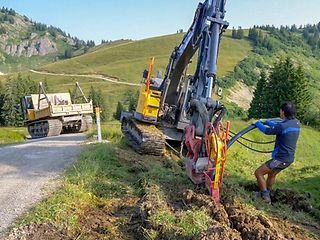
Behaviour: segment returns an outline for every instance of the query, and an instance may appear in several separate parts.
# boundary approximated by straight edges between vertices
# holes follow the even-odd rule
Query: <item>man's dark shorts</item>
[[[268,161],[265,164],[268,168],[272,170],[272,172],[277,173],[278,173],[291,165],[291,163],[288,163],[277,160],[272,159]]]

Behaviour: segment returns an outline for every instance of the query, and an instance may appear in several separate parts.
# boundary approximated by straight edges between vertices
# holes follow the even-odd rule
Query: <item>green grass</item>
[[[6,144],[10,144],[15,143],[24,142],[26,138],[27,132],[25,128],[21,128],[5,127],[0,127],[0,146]]]
[[[59,73],[86,74],[101,74],[118,78],[123,81],[139,83],[141,80],[142,71],[148,67],[150,57],[155,55],[156,59],[154,70],[154,75],[158,69],[164,74],[170,56],[174,47],[179,44],[184,34],[175,34],[173,35],[165,36],[147,39],[139,41],[121,41],[106,45],[96,47],[90,52],[84,55],[67,60],[57,62],[38,68],[42,70]],[[65,92],[69,89],[73,89],[74,83],[78,81],[87,96],[91,86],[102,90],[106,99],[109,111],[113,112],[118,101],[123,101],[126,105],[129,97],[137,91],[139,87],[115,84],[95,79],[76,77],[52,76],[47,76],[36,74],[29,72],[22,72],[23,77],[30,76],[30,78],[37,82],[47,80],[51,92]],[[233,70],[235,66],[240,61],[247,56],[252,48],[248,40],[237,40],[230,38],[228,32],[222,40],[218,64],[218,75],[222,76]],[[9,76],[0,76],[0,81],[4,81]],[[35,57],[30,59],[31,62],[41,60]],[[195,62],[190,68],[190,72],[194,71]],[[11,77],[16,77],[17,74],[12,74]],[[42,64],[37,61],[37,65]]]
[[[77,162],[72,168],[68,169],[62,181],[61,187],[51,196],[47,199],[43,201],[31,211],[18,221],[18,225],[34,222],[38,223],[49,222],[53,222],[57,226],[67,226],[69,234],[73,236],[83,235],[87,236],[91,235],[82,223],[83,215],[88,209],[104,208],[111,205],[122,204],[121,206],[126,204],[127,199],[134,198],[138,198],[144,195],[152,185],[161,191],[152,192],[159,201],[163,203],[168,199],[176,195],[176,190],[182,187],[186,189],[192,187],[189,181],[186,181],[186,176],[176,161],[169,158],[163,158],[147,157],[139,155],[130,150],[126,150],[127,147],[122,138],[119,127],[113,124],[103,126],[103,138],[111,141],[111,144],[101,144],[85,146]],[[206,214],[206,210],[198,211],[199,207],[180,213],[177,217],[175,214],[167,215],[168,208],[163,204],[163,208],[157,209],[154,213],[152,220],[156,226],[161,221],[168,222],[168,237],[172,232],[172,224],[176,219],[179,223],[173,229],[178,229],[181,235],[188,236],[201,231],[208,227],[211,223]],[[126,221],[120,218],[118,223],[110,228],[116,229],[116,226]]]
[[[150,57],[155,55],[155,62],[154,71],[160,70],[164,73],[174,47],[178,45],[182,39],[183,34],[175,34],[172,35],[157,37],[138,41],[128,42],[113,46],[100,47],[98,50],[78,57],[40,67],[39,69],[51,72],[61,73],[103,74],[104,75],[116,77],[124,81],[133,82],[140,82],[142,70],[148,67]],[[234,67],[240,61],[247,56],[252,47],[248,40],[236,40],[227,36],[222,38],[222,42],[220,50],[220,56],[218,64],[218,75],[223,76],[230,71],[232,71]],[[194,71],[194,67],[190,69]]]
[[[143,216],[147,216],[148,227],[143,233],[151,239],[162,237],[169,239],[185,239],[207,229],[213,224],[209,211],[210,207],[195,207],[173,211],[172,206],[176,203],[182,202],[178,192],[195,188],[188,180],[182,167],[184,164],[182,160],[174,159],[167,157],[160,158],[149,156],[142,156],[135,153],[127,146],[122,136],[119,124],[114,123],[106,124],[102,127],[103,138],[112,141],[108,144],[100,144],[84,146],[76,164],[67,171],[58,190],[18,221],[17,225],[25,224],[50,222],[59,228],[66,228],[70,237],[83,236],[85,240],[93,236],[103,238],[104,235],[92,235],[94,230],[85,224],[86,214],[89,209],[98,215],[94,215],[98,225],[102,224],[104,229],[115,239],[126,239],[133,234],[128,227],[134,212],[141,212]],[[274,217],[309,223],[314,221],[307,213],[291,211],[290,206],[278,204],[270,206],[252,200],[249,193],[239,186],[245,183],[255,183],[253,171],[271,156],[253,153],[236,144],[228,152],[225,181],[230,189],[223,188],[222,194],[233,192],[248,209],[253,209],[258,214],[266,214]],[[288,188],[301,193],[307,191],[311,194],[314,207],[320,209],[319,173],[319,165],[316,158],[320,155],[318,144],[320,137],[320,133],[304,126],[298,144],[295,164],[280,174],[274,187]],[[231,130],[236,131],[248,126],[244,121],[232,121]],[[257,140],[266,140],[264,136],[257,131],[252,131],[248,137]],[[127,209],[124,216],[117,211],[122,208]],[[108,219],[109,222],[98,223],[102,219]],[[104,216],[99,215],[101,211],[105,211]],[[136,201],[130,203],[130,199],[136,199]],[[111,211],[115,211],[113,215],[108,215]],[[96,133],[93,129],[92,134]]]
[[[276,180],[275,187],[278,188],[287,188],[302,193],[306,191],[311,194],[312,203],[316,208],[320,209],[320,179],[319,175],[320,165],[318,158],[320,155],[320,149],[318,145],[320,141],[320,132],[308,127],[303,126],[299,138],[295,157],[295,161],[290,167],[279,174]],[[239,181],[250,182],[255,182],[254,171],[257,168],[267,160],[271,159],[271,154],[258,154],[243,147],[239,144],[235,143],[228,152],[228,158],[226,166],[226,172],[239,183]],[[272,137],[268,137],[268,138],[257,130],[254,130],[246,137],[260,141],[264,141],[272,139]],[[241,121],[231,121],[231,130],[236,132],[246,127],[249,124]],[[271,145],[264,147],[257,145],[251,145],[249,146],[264,150],[273,150],[273,145]]]

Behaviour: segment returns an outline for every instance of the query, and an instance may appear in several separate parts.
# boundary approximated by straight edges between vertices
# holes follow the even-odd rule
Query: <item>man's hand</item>
[[[259,119],[260,122],[264,123],[269,119]]]
[[[259,120],[255,122],[252,124],[256,126],[261,124],[262,122]]]

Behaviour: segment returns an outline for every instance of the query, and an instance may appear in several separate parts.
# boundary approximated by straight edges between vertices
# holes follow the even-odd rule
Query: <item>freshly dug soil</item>
[[[250,209],[230,197],[222,199],[221,203],[216,207],[211,198],[201,190],[196,192],[192,190],[187,190],[177,195],[178,198],[184,203],[182,209],[180,204],[172,205],[167,202],[165,202],[158,197],[158,190],[152,185],[148,190],[144,198],[140,200],[140,207],[143,229],[153,229],[159,231],[160,235],[157,239],[167,239],[165,234],[161,235],[161,226],[150,225],[148,219],[156,211],[163,206],[167,206],[174,213],[176,213],[190,209],[195,206],[207,208],[209,215],[213,221],[213,226],[201,233],[192,237],[191,239],[222,239],[243,239],[247,240],[266,239],[270,240],[285,239],[315,239],[316,237],[311,236],[302,228],[297,225],[289,223],[281,219],[268,217],[260,213],[254,209]],[[224,186],[224,189],[231,189],[223,192],[223,194],[233,194],[232,187]]]

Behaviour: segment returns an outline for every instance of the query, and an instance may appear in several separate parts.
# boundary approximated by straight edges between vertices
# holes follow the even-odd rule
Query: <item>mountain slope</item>
[[[72,38],[60,29],[58,28],[39,23],[33,22],[25,16],[21,16],[11,9],[2,8],[0,11],[0,71],[5,73],[19,71],[27,69],[52,62],[65,57],[65,50],[70,49],[79,50],[84,48],[85,44],[84,42],[76,38]]]
[[[66,60],[57,62],[38,68],[39,71],[46,71],[54,73],[83,74],[111,76],[115,80],[121,82],[140,83],[142,72],[148,66],[150,57],[154,55],[156,59],[154,71],[160,70],[164,73],[168,61],[174,47],[179,44],[184,34],[175,34],[171,35],[158,37],[136,41],[122,41],[104,45],[93,48],[86,54]],[[22,72],[22,77],[29,77],[37,82],[46,80],[50,88],[50,92],[54,92],[72,90],[74,84],[77,80],[87,95],[91,86],[97,89],[101,89],[106,99],[108,107],[109,116],[112,117],[112,112],[114,111],[118,101],[120,101],[127,105],[131,95],[135,94],[139,87],[112,83],[100,79],[77,76],[49,75],[38,74],[33,72]],[[252,46],[248,40],[237,40],[230,38],[229,31],[222,39],[218,63],[218,75],[223,76],[232,71],[236,65],[250,53]],[[16,75],[0,76],[0,80],[4,80],[9,77],[15,77]],[[195,69],[191,65],[189,73]]]
[[[172,35],[164,36],[130,42],[111,47],[105,47],[93,52],[77,57],[43,66],[37,69],[50,72],[61,73],[101,74],[118,78],[124,81],[135,82],[139,82],[141,78],[141,74],[148,64],[150,57],[155,55],[155,71],[160,70],[164,73],[169,60],[169,58],[175,46],[179,44],[183,37],[183,34],[174,34]],[[241,60],[247,56],[252,48],[250,42],[246,40],[237,40],[230,38],[227,33],[222,39],[222,41],[218,63],[218,75],[223,76],[232,70]]]

